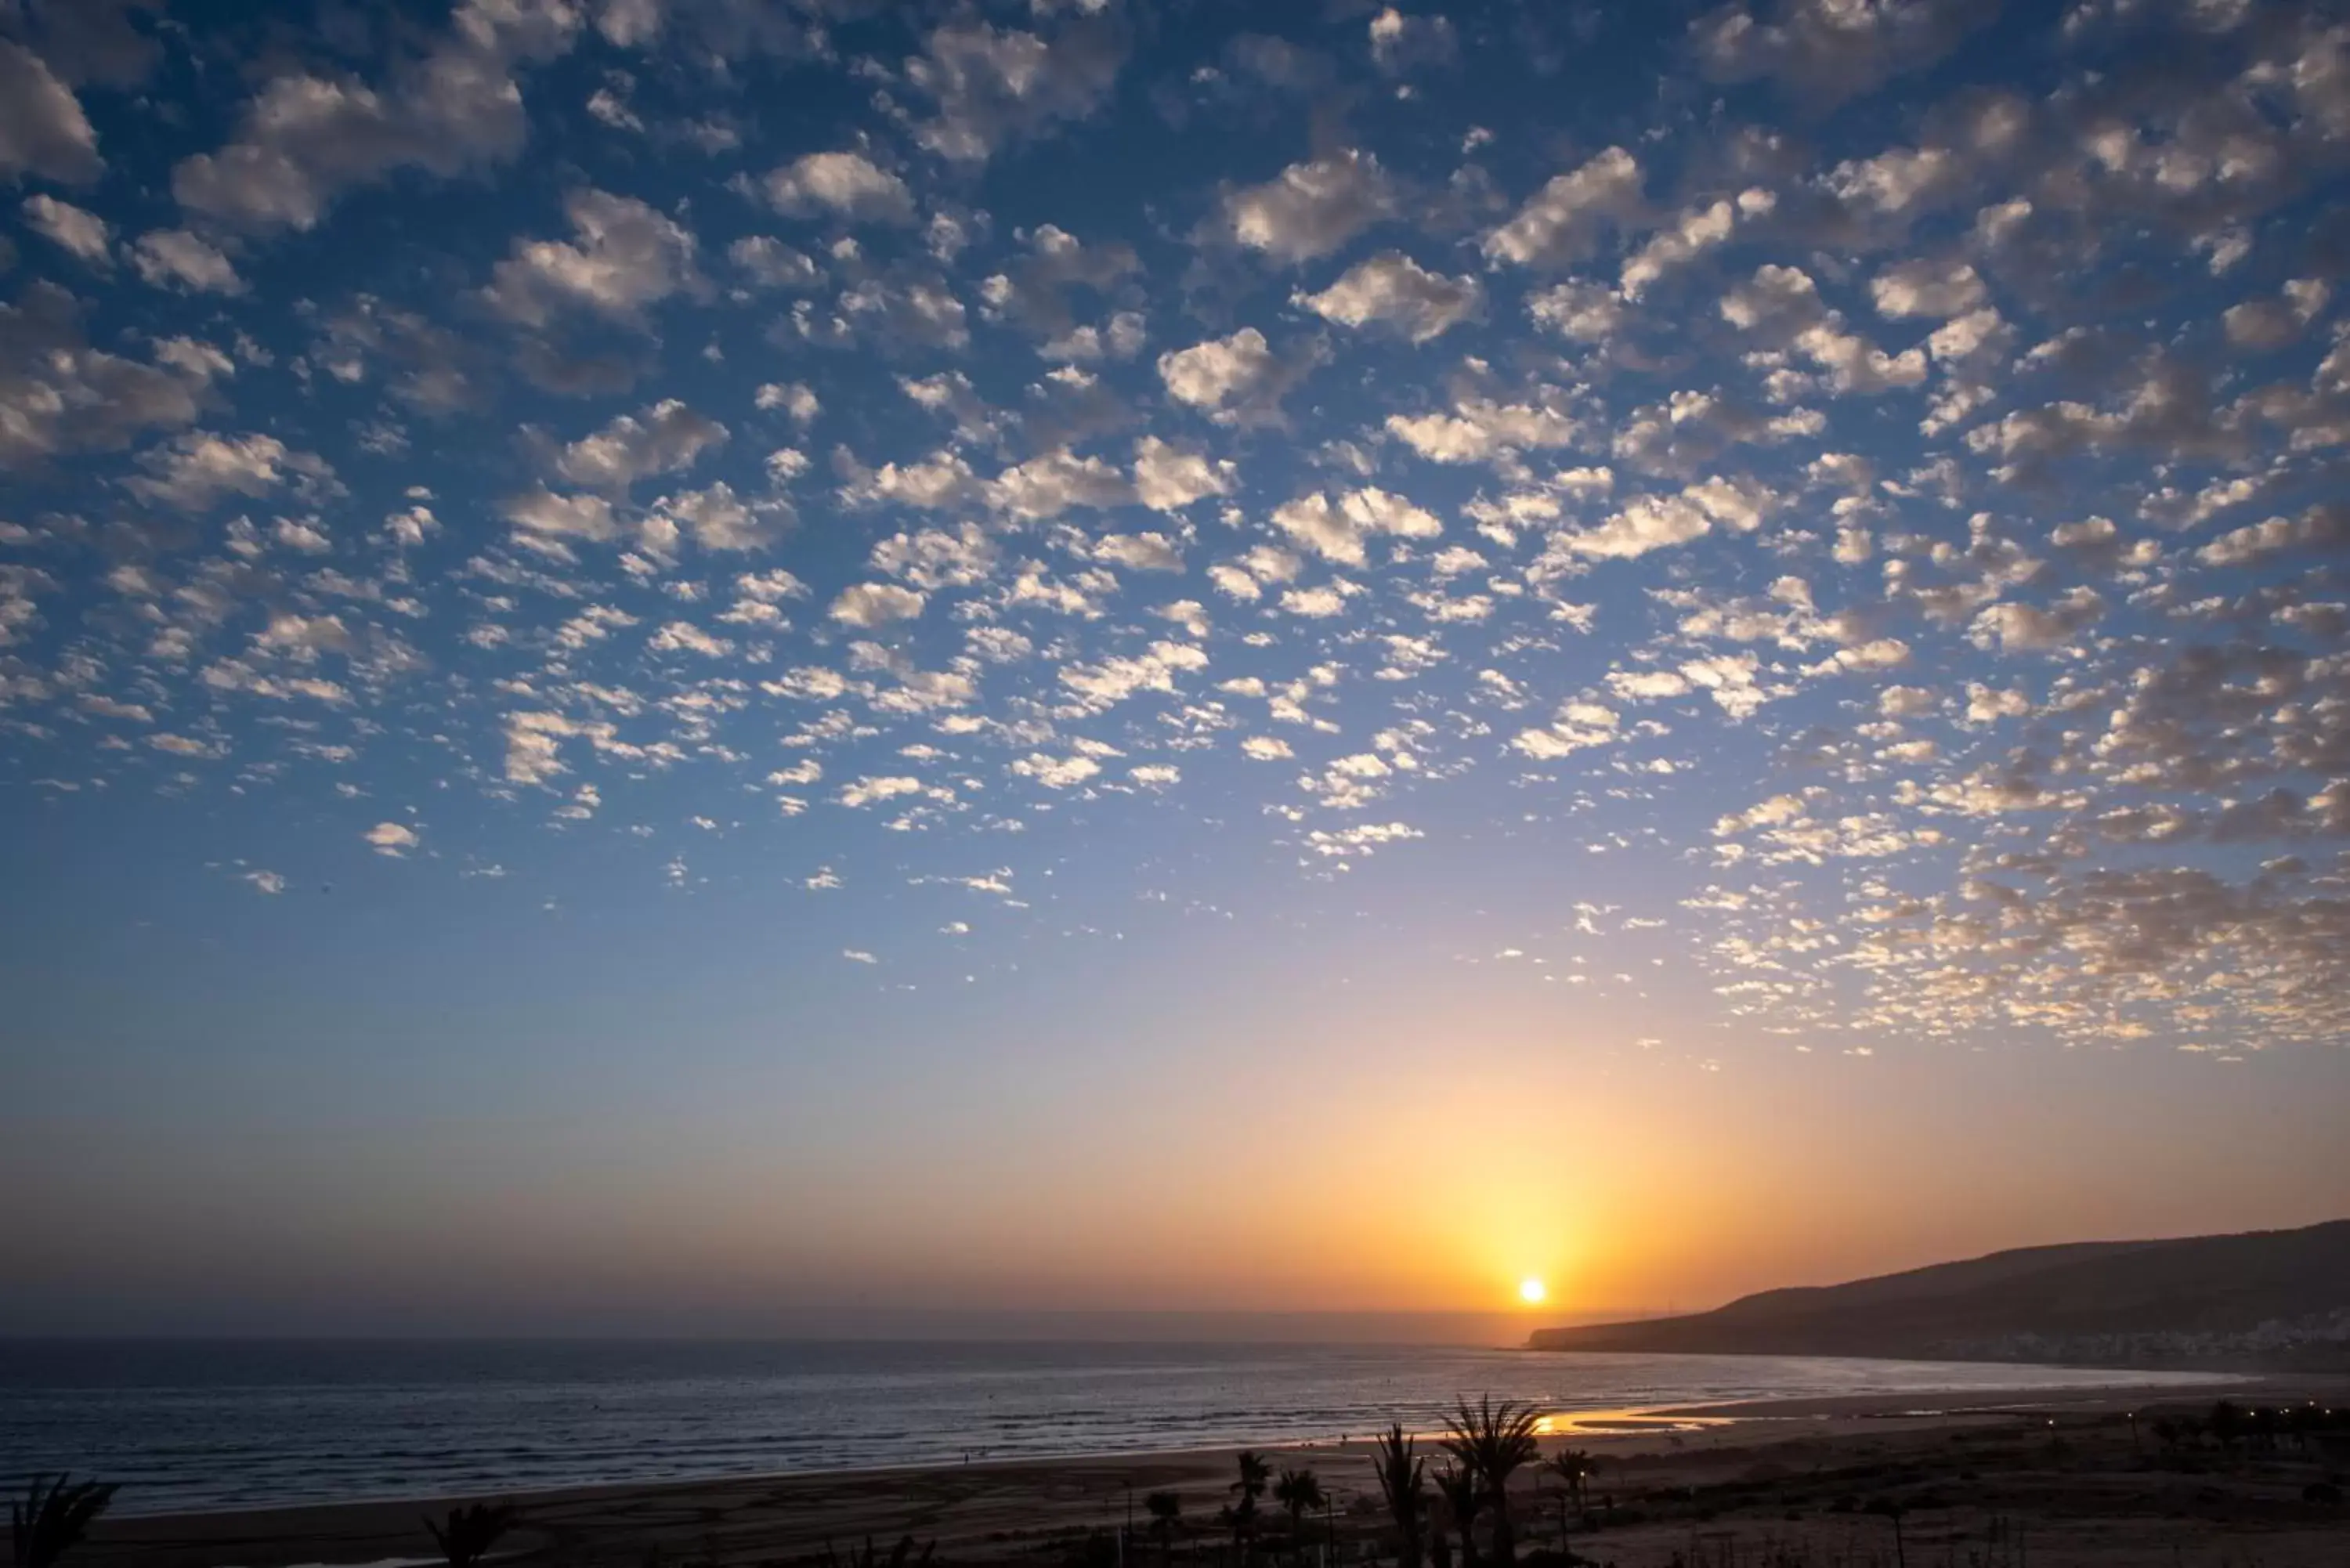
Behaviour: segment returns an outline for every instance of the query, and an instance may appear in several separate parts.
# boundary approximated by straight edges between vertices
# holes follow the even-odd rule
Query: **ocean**
[[[440,1497],[592,1483],[1300,1441],[1366,1435],[1391,1420],[1430,1429],[1459,1394],[1530,1400],[1553,1412],[1779,1397],[1897,1393],[1932,1397],[2146,1383],[2161,1375],[2039,1366],[1804,1358],[1547,1354],[1429,1346],[846,1342],[348,1341],[0,1341],[0,1484],[15,1489],[32,1472],[61,1469],[121,1482],[118,1511],[160,1512],[363,1498]]]

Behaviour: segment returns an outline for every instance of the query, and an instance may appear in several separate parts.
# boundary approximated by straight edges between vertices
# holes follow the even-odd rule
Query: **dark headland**
[[[2289,1371],[2350,1370],[2350,1219],[2294,1230],[2143,1241],[2095,1241],[2021,1249],[1835,1285],[1781,1289],[1748,1295],[1710,1313],[1534,1332],[1528,1348],[1549,1351],[1847,1355]]]

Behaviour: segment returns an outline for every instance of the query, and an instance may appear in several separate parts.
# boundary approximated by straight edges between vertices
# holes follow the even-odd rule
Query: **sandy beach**
[[[2344,1455],[2160,1453],[2149,1431],[2155,1410],[2199,1414],[2222,1395],[2244,1404],[2350,1401],[2341,1379],[2250,1379],[2202,1392],[2097,1389],[2022,1397],[1907,1396],[1582,1413],[1555,1422],[1544,1448],[1581,1447],[1601,1458],[1588,1520],[1573,1521],[1565,1541],[1577,1560],[1634,1567],[1698,1562],[1885,1563],[2191,1563],[2340,1564],[2350,1539],[2350,1512],[2321,1490],[2341,1480]],[[1118,1563],[1117,1530],[1133,1514],[1139,1561],[1158,1561],[1161,1548],[1145,1536],[1144,1496],[1170,1489],[1184,1500],[1172,1560],[1208,1565],[1231,1555],[1215,1519],[1232,1470],[1231,1449],[586,1488],[513,1497],[524,1518],[499,1554],[510,1563],[794,1563],[872,1539],[936,1542],[936,1561],[1082,1565]],[[304,1564],[384,1564],[430,1556],[422,1518],[451,1506],[442,1499],[116,1519],[100,1525],[79,1560],[97,1568],[296,1568]],[[1376,1552],[1384,1535],[1367,1438],[1280,1449],[1277,1464],[1315,1468],[1334,1500],[1329,1524],[1347,1562]],[[1560,1497],[1526,1475],[1513,1493],[1523,1551],[1560,1546]],[[1903,1511],[1898,1549],[1889,1508]]]

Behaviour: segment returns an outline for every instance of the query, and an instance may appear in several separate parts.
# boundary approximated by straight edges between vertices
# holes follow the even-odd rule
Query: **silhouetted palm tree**
[[[1484,1496],[1483,1480],[1472,1470],[1448,1463],[1436,1470],[1432,1478],[1436,1492],[1444,1503],[1452,1525],[1460,1537],[1461,1568],[1480,1568],[1474,1535],[1475,1521]],[[1440,1547],[1443,1538],[1440,1531],[1438,1538]],[[1446,1553],[1440,1550],[1440,1559]]]
[[[1442,1442],[1444,1449],[1482,1484],[1493,1511],[1492,1558],[1497,1568],[1513,1568],[1515,1555],[1507,1490],[1510,1477],[1519,1469],[1540,1456],[1535,1433],[1540,1417],[1532,1407],[1506,1400],[1495,1405],[1488,1395],[1473,1407],[1462,1399]]]
[[[1302,1555],[1304,1538],[1304,1520],[1311,1511],[1323,1505],[1326,1498],[1316,1475],[1311,1469],[1294,1470],[1284,1469],[1274,1490],[1274,1496],[1290,1516],[1292,1551]]]
[[[1271,1477],[1271,1466],[1264,1455],[1253,1450],[1242,1450],[1235,1457],[1240,1478],[1228,1489],[1238,1494],[1238,1501],[1227,1508],[1226,1514],[1232,1530],[1236,1545],[1245,1551],[1254,1535],[1260,1510],[1259,1504]]]
[[[1560,1480],[1565,1490],[1562,1504],[1562,1539],[1566,1534],[1566,1507],[1569,1501],[1578,1513],[1586,1509],[1587,1480],[1598,1468],[1598,1460],[1586,1450],[1567,1448],[1550,1457],[1542,1466],[1544,1472],[1555,1475]]]
[[[1414,1440],[1405,1435],[1399,1424],[1391,1424],[1389,1430],[1378,1438],[1375,1472],[1399,1537],[1399,1568],[1423,1568],[1426,1503],[1424,1461],[1416,1456]]]
[[[1171,1490],[1155,1490],[1146,1496],[1145,1505],[1151,1521],[1150,1531],[1159,1540],[1162,1549],[1162,1563],[1171,1563],[1171,1542],[1180,1518],[1181,1500],[1179,1494]]]
[[[423,1522],[450,1568],[473,1568],[518,1520],[518,1511],[511,1505],[477,1503],[448,1511],[445,1525],[438,1525],[428,1518]]]
[[[69,1475],[62,1473],[54,1478],[35,1474],[21,1502],[11,1502],[12,1568],[48,1568],[81,1540],[88,1525],[107,1510],[117,1489],[117,1484],[90,1481],[71,1484]]]

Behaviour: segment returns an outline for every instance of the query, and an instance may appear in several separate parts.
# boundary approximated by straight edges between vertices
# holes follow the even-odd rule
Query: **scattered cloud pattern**
[[[1635,950],[1692,976],[1721,1015],[1813,1048],[2011,1037],[2242,1053],[2350,1037],[2350,343],[2339,280],[2350,248],[2350,31],[2324,6],[2085,1],[2053,8],[1739,0],[1653,33],[1647,11],[1139,15],[1114,0],[978,11],[735,0],[463,0],[419,36],[296,11],[246,71],[175,67],[225,47],[130,11],[107,58],[71,57],[23,16],[0,16],[0,178],[10,182],[0,363],[0,708],[14,835],[64,796],[203,824],[207,799],[261,796],[332,816],[358,860],[311,868],[272,842],[217,844],[220,898],[286,909],[319,879],[526,877],[596,834],[646,840],[648,889],[691,897],[716,833],[812,900],[882,865],[912,889],[897,929],[791,938],[881,982],[964,964],[978,896],[1016,918],[1045,877],[1023,835],[1068,813],[1127,836],[1213,813],[1221,852],[1358,888],[1487,828],[1539,833],[1560,858],[1634,860],[1651,907],[1578,903],[1570,882],[1514,955],[1606,939],[1551,978],[1599,991]]]

